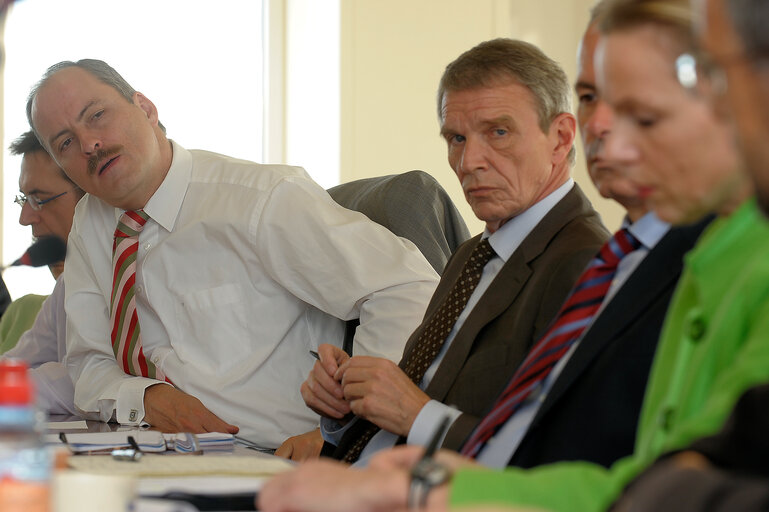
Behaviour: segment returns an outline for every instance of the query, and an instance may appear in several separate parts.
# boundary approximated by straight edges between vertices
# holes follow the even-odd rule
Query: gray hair
[[[571,88],[567,77],[560,65],[548,57],[537,47],[527,42],[505,38],[499,38],[484,42],[465,52],[447,66],[440,81],[437,98],[439,118],[445,93],[490,87],[506,82],[513,81],[529,89],[535,99],[540,128],[546,134],[552,123],[559,114],[571,112]],[[568,156],[571,165],[575,162],[575,149],[573,145]]]
[[[86,71],[103,83],[111,87],[120,93],[128,102],[132,103],[134,94],[137,92],[117,71],[105,62],[97,59],[82,59],[76,62],[72,61],[63,61],[53,65],[48,68],[42,77],[33,87],[28,97],[26,107],[26,112],[29,123],[37,136],[38,134],[32,120],[32,105],[35,98],[42,86],[46,84],[49,79],[58,72],[64,69],[72,67],[77,67]],[[159,122],[159,126],[165,134],[165,127]]]

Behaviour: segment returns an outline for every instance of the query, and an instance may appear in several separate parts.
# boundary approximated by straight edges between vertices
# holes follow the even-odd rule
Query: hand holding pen
[[[350,358],[341,348],[328,344],[320,344],[317,352],[310,350],[310,355],[317,360],[305,381],[300,388],[302,396],[307,406],[322,416],[339,420],[350,412],[350,405],[345,399],[340,381],[334,378],[339,366]]]

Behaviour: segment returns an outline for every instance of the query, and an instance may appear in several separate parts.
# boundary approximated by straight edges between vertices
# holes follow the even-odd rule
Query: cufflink
[[[131,421],[133,422],[137,420],[138,412],[139,411],[135,409],[131,409],[129,416],[129,421]]]

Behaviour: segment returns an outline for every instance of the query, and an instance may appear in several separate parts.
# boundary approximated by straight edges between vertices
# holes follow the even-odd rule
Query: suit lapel
[[[474,308],[455,337],[438,370],[426,389],[426,393],[435,400],[442,401],[446,396],[468,356],[480,331],[514,303],[532,273],[529,263],[540,255],[546,248],[549,242],[562,228],[576,217],[585,213],[588,203],[576,183],[566,196],[554,206],[524,240],[507,261]]]
[[[705,224],[686,228],[673,229],[667,233],[634,271],[592,325],[574,352],[554,384],[532,422],[534,426],[550,409],[592,363],[608,344],[616,341],[617,335],[646,311],[668,287],[674,286],[681,273],[683,262],[682,257],[685,252],[690,249]]]

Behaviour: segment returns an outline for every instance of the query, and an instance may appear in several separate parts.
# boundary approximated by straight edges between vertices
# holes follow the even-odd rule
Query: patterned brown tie
[[[483,239],[474,249],[449,293],[444,301],[430,318],[409,353],[405,354],[399,365],[414,383],[418,386],[423,378],[425,373],[441,350],[449,334],[481,278],[484,266],[496,254],[487,239]],[[359,434],[341,460],[352,463],[358,459],[364,447],[379,430],[379,427],[365,420],[360,420],[354,427]],[[348,435],[354,435],[351,431]]]

